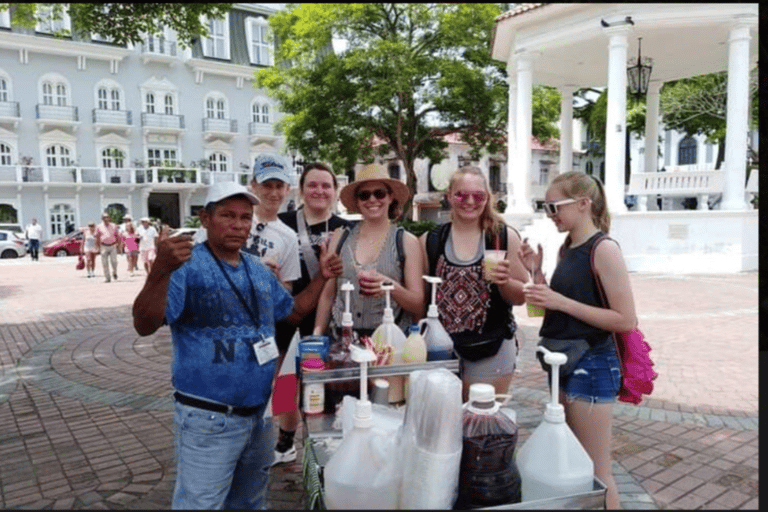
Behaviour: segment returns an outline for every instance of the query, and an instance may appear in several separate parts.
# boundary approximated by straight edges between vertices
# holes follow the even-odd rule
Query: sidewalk
[[[171,357],[170,332],[164,327],[151,337],[138,337],[132,327],[130,307],[143,282],[144,272],[132,278],[125,275],[125,258],[120,258],[119,280],[108,284],[74,270],[75,258],[43,258],[37,263],[26,258],[0,261],[0,508],[44,509],[169,509],[175,476],[169,370]],[[758,273],[728,275],[684,276],[630,274],[642,329],[653,348],[651,355],[659,375],[653,396],[638,407],[619,403],[614,411],[613,460],[624,509],[756,509],[758,505]],[[514,308],[523,339],[519,368],[510,389],[521,429],[520,444],[539,421],[548,396],[545,376],[532,355],[541,319],[528,319],[524,308]],[[269,509],[303,509],[300,449],[297,462],[272,468]]]

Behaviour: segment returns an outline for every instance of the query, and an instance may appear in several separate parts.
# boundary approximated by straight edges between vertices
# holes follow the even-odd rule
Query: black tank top
[[[567,249],[554,270],[550,284],[551,289],[567,297],[591,306],[602,307],[599,294],[591,268],[590,259],[592,248],[598,238],[602,236],[603,232],[598,232],[583,244]],[[598,346],[610,341],[608,337],[611,333],[585,323],[561,311],[546,310],[539,336],[560,339],[582,338],[587,340],[591,346]]]

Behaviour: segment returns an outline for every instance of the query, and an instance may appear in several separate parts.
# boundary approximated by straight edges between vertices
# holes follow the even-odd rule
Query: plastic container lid
[[[320,371],[324,370],[326,368],[326,364],[324,360],[315,358],[313,359],[307,359],[302,362],[301,366],[303,370],[311,372]]]

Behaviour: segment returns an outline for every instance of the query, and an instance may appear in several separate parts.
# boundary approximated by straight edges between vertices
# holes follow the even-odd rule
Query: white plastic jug
[[[399,473],[396,466],[396,439],[391,433],[372,426],[372,404],[367,398],[367,362],[375,360],[373,352],[351,345],[352,358],[361,363],[361,398],[355,403],[354,420],[354,427],[344,438],[324,468],[325,492],[325,504],[328,509],[396,509],[399,497]]]
[[[380,288],[385,291],[386,304],[384,310],[382,323],[373,333],[371,337],[374,345],[379,345],[385,342],[391,344],[393,349],[393,355],[391,363],[397,365],[403,363],[403,348],[406,338],[403,332],[394,321],[393,311],[390,304],[390,293],[395,287],[390,283],[383,283]],[[404,376],[386,377],[390,384],[389,393],[389,403],[398,403],[403,401],[405,397],[404,392]]]
[[[432,284],[432,302],[428,308],[427,317],[418,322],[420,329],[426,323],[426,329],[423,334],[427,349],[427,361],[447,360],[455,358],[452,339],[439,320],[436,302],[436,293],[437,285],[442,282],[442,278],[429,276],[423,276],[428,283]]]
[[[559,384],[559,366],[567,361],[567,355],[560,353],[553,353],[542,347],[537,348],[544,353],[544,360],[552,366],[552,400],[547,405],[542,421],[519,450],[517,454],[517,465],[521,475],[522,502],[585,493],[593,490],[594,464],[584,448],[566,423],[564,409],[558,402]]]

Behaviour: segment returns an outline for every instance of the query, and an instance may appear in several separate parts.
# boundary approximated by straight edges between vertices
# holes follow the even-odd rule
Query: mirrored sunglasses
[[[480,191],[472,192],[460,191],[456,191],[453,195],[454,199],[459,202],[463,203],[469,200],[470,196],[474,199],[475,203],[481,203],[485,201],[488,196],[486,192]]]

